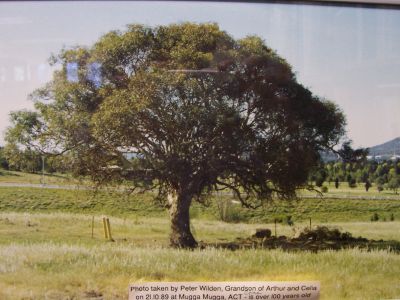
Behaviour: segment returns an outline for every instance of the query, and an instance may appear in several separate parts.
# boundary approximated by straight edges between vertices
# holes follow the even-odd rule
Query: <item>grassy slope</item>
[[[42,184],[42,175],[38,173],[38,174],[19,172],[15,171],[11,171],[0,169],[0,183],[13,183],[36,184]],[[80,183],[78,180],[72,178],[67,175],[63,174],[50,174],[44,173],[44,183],[47,184],[68,185],[72,185]]]
[[[0,187],[0,211],[25,211],[40,212],[55,211],[102,214],[109,214],[118,216],[141,215],[165,216],[165,210],[152,200],[152,195],[148,194],[130,195],[115,193],[100,192],[95,195],[92,191],[30,188]],[[397,221],[400,217],[400,199],[394,200],[338,199],[318,198],[316,199],[306,199],[283,202],[269,203],[265,207],[255,210],[242,209],[239,204],[229,204],[227,210],[227,214],[233,221],[254,222],[271,222],[276,218],[285,220],[286,216],[292,216],[295,222],[307,220],[311,217],[313,221],[328,222],[369,221],[374,212],[388,221],[392,213]],[[215,219],[219,217],[219,211],[215,201],[211,201],[209,208],[194,204],[192,210],[192,216],[207,219]],[[217,196],[215,200],[221,200]]]

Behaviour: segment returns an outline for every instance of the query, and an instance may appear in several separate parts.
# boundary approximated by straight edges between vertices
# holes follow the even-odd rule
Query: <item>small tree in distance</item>
[[[337,176],[335,179],[335,188],[338,189],[339,187],[339,179]]]
[[[392,177],[387,184],[387,188],[391,190],[396,194],[398,194],[398,190],[400,187],[400,176],[398,175],[396,175]]]
[[[369,189],[372,185],[368,179],[365,183],[365,189],[367,193]]]
[[[100,185],[112,183],[128,183],[134,188],[141,190],[156,189],[158,196],[169,210],[171,219],[171,245],[177,247],[196,247],[197,243],[190,230],[189,210],[193,201],[203,202],[216,190],[228,189],[233,191],[243,206],[253,208],[272,198],[287,199],[295,196],[296,189],[305,187],[310,170],[319,164],[321,150],[334,148],[344,135],[345,117],[337,106],[314,95],[297,81],[290,65],[264,44],[260,38],[253,36],[235,40],[215,24],[200,24],[186,23],[152,28],[131,24],[125,32],[113,31],[104,35],[91,48],[79,47],[64,50],[52,60],[63,67],[55,73],[52,81],[32,94],[36,112],[15,112],[21,118],[14,118],[14,126],[8,130],[7,139],[9,143],[32,147],[54,154],[68,154],[72,171],[77,175],[87,175]],[[126,159],[123,152],[132,152],[134,159]],[[25,122],[23,118],[36,120]]]

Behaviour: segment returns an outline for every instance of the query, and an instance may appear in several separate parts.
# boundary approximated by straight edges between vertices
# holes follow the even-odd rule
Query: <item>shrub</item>
[[[372,222],[380,220],[379,219],[379,215],[375,212],[371,218],[371,220]]]
[[[349,187],[351,188],[355,188],[357,186],[356,181],[354,178],[351,178],[348,182]]]
[[[237,223],[245,220],[244,216],[241,214],[240,210],[236,208],[232,202],[232,199],[225,198],[223,199],[219,199],[217,202],[217,206],[219,218],[221,221],[229,223]]]

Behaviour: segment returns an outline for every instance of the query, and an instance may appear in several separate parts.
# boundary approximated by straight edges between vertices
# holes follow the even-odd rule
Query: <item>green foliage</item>
[[[231,223],[238,223],[246,220],[242,217],[240,209],[232,202],[232,199],[223,197],[219,197],[216,201],[216,206],[218,213],[218,219],[224,222]]]
[[[314,176],[315,184],[318,187],[322,187],[322,186],[325,181],[327,177],[327,173],[325,169],[320,167]]]
[[[9,163],[5,155],[4,147],[0,147],[0,168],[3,169],[8,170],[9,168]]]
[[[368,193],[369,188],[373,185],[368,181],[370,180],[366,180],[365,185],[365,189]]]
[[[21,149],[17,148],[15,144],[7,144],[4,150],[4,154],[5,160],[9,169],[13,170],[26,172],[33,173],[39,172],[42,168],[42,158],[40,154],[36,151],[29,149]]]
[[[348,180],[348,184],[350,188],[355,188],[357,185],[355,178],[352,178],[349,174]]]
[[[394,174],[387,184],[387,188],[394,191],[397,194],[400,187],[400,176]]]
[[[315,180],[321,176],[321,174],[326,174],[326,177],[335,182],[335,187],[339,189],[340,182],[347,181],[349,186],[356,187],[357,183],[364,183],[365,190],[368,192],[374,183],[379,191],[382,191],[384,187],[393,190],[395,193],[395,189],[389,187],[389,182],[392,181],[390,186],[395,188],[397,184],[398,173],[398,161],[389,160],[380,162],[374,161],[365,161],[351,162],[330,162],[323,164],[313,172],[310,178]]]

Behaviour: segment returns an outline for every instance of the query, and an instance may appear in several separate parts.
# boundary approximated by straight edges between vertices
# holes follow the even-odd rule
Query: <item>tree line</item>
[[[46,173],[68,173],[68,158],[59,156],[44,156],[39,152],[35,150],[29,149],[19,149],[13,145],[8,145],[5,147],[0,147],[0,169],[7,170],[24,172],[31,173],[41,173],[43,166]]]
[[[337,189],[342,185],[352,188],[362,185],[367,192],[371,187],[375,187],[380,192],[386,189],[391,190],[397,193],[400,188],[400,160],[369,161],[364,159],[364,161],[352,162],[337,161],[322,163],[314,171],[310,173],[309,179],[310,183],[314,183],[318,187],[323,187],[325,183],[334,183]],[[42,154],[37,151],[30,149],[21,150],[8,144],[6,147],[0,147],[0,168],[7,170],[18,171],[32,173],[40,173],[42,170],[42,163],[44,163],[44,169],[46,173],[67,173],[70,162],[70,157],[66,156],[45,156],[44,161]]]
[[[367,192],[374,185],[380,193],[383,189],[393,190],[396,194],[400,186],[400,160],[373,161],[365,160],[364,161],[352,162],[345,162],[341,161],[322,163],[315,171],[310,174],[310,181],[315,182],[315,186],[322,187],[325,182],[330,183],[335,183],[335,187],[337,188],[344,183],[350,188],[354,188],[362,184]]]

